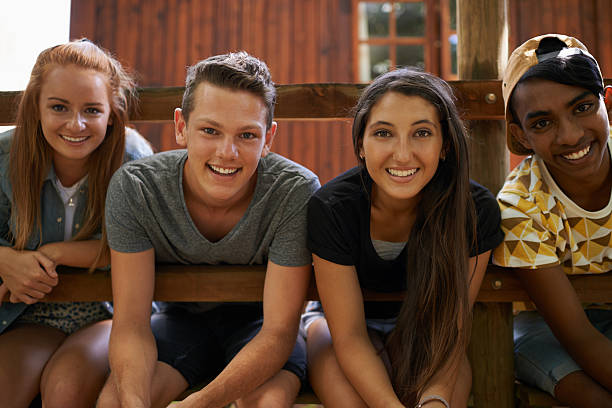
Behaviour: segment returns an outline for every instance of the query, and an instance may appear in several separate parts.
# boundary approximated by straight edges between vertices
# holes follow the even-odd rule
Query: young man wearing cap
[[[514,269],[538,310],[522,312],[515,318],[514,334],[516,375],[521,381],[543,388],[564,404],[574,407],[612,407],[612,311],[604,305],[582,306],[566,275],[604,273],[612,270],[612,181],[609,114],[610,90],[605,88],[597,62],[578,39],[562,35],[550,34],[530,39],[515,50],[510,57],[503,79],[503,93],[506,109],[508,147],[514,153],[528,156],[511,172],[498,196],[505,239],[504,243],[493,252],[493,263]]]
[[[270,151],[277,125],[272,120],[276,94],[266,63],[241,52],[211,57],[196,64],[188,70],[182,108],[175,111],[176,142],[187,149],[165,152],[122,168],[114,176],[109,187],[106,206],[107,231],[111,254],[113,292],[115,309],[110,344],[111,375],[99,399],[98,407],[164,407],[188,387],[203,383],[205,388],[172,407],[223,407],[236,399],[240,407],[286,407],[292,404],[305,374],[305,344],[296,341],[300,314],[311,273],[311,256],[306,247],[306,203],[320,184],[312,172]],[[162,305],[162,311],[151,316],[156,263],[267,265],[263,303],[187,303]]]

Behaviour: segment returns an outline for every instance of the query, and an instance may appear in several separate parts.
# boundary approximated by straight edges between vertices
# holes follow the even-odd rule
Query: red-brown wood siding
[[[353,82],[352,54],[352,9],[350,0],[148,0],[97,0],[86,1],[72,0],[70,38],[87,37],[112,51],[123,63],[138,74],[138,83],[142,86],[180,86],[184,84],[186,67],[208,56],[242,49],[266,61],[276,83]],[[282,121],[272,149],[316,171],[323,183],[354,165],[349,122],[310,122]],[[137,127],[160,150],[176,148],[172,125],[142,124]]]
[[[267,62],[276,83],[351,82],[355,79],[353,40],[353,2],[348,0],[92,0],[72,0],[71,38],[85,36],[111,50],[126,65],[138,73],[139,84],[143,86],[179,86],[183,84],[186,67],[208,56],[243,49]],[[600,63],[604,77],[612,77],[612,26],[612,0],[509,0],[509,50],[513,49],[528,38],[551,31],[573,35],[581,39]],[[280,122],[274,150],[314,170],[323,183],[354,164],[350,133],[350,122]],[[175,149],[172,125],[138,125],[142,133],[160,150]],[[439,10],[431,5],[440,0],[426,0],[430,10]]]

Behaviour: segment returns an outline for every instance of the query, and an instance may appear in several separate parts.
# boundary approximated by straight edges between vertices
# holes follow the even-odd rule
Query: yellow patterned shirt
[[[500,206],[502,219],[501,227],[505,235],[504,241],[493,253],[493,263],[500,266],[533,269],[555,266],[560,264],[566,274],[589,274],[602,273],[612,270],[612,198],[603,209],[593,212],[584,210],[567,197],[555,182],[543,162],[536,154],[526,158],[510,173],[497,197]],[[608,139],[608,150],[611,151],[612,139]]]

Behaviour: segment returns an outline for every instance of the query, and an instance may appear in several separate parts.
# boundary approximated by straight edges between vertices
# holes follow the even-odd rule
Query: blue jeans
[[[551,330],[540,314],[534,311],[520,312],[514,319],[514,344],[516,377],[522,382],[540,388],[555,397],[555,388],[561,379],[573,372],[582,370],[580,366],[575,362],[555,337]],[[588,309],[584,311],[592,325],[609,339],[612,340],[612,310]]]

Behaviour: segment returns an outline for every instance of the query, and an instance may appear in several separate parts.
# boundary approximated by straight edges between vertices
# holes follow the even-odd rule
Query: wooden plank
[[[262,298],[265,267],[261,266],[224,265],[220,266],[202,265],[157,265],[155,300],[192,301],[218,301],[222,300],[235,301],[256,301]],[[57,269],[61,274],[60,283],[46,299],[48,301],[65,301],[108,300],[112,299],[110,287],[110,273],[101,271],[90,274],[81,269],[61,267]],[[489,266],[477,298],[477,302],[492,303],[522,301],[528,301],[529,297],[512,271],[494,266]],[[570,281],[574,287],[580,300],[584,302],[610,302],[612,291],[612,272],[606,274],[569,276]],[[403,299],[403,292],[375,292],[364,290],[364,295],[367,300],[378,301],[397,301]],[[317,299],[316,289],[313,283],[307,296],[311,299]]]
[[[500,79],[508,57],[507,42],[507,9],[505,0],[472,0],[474,1],[458,0],[457,4],[458,60],[458,77],[463,80],[491,80]],[[470,136],[470,176],[496,194],[501,187],[508,171],[509,156],[506,144],[505,121],[503,121],[503,103],[495,91],[489,100],[478,91],[474,96],[467,92],[462,94],[463,99],[473,97],[467,101],[462,99],[462,104],[465,108],[468,102],[476,102],[473,110],[478,113],[487,110],[489,105],[499,104],[502,111],[498,121],[488,121],[478,120],[468,124]]]
[[[514,369],[512,309],[511,303],[476,303],[473,310],[472,333],[468,353],[472,367],[472,388],[475,408],[506,407],[514,408]]]
[[[310,84],[277,85],[278,99],[275,115],[275,120],[325,121],[351,118],[351,110],[365,84],[318,83]],[[465,120],[492,120],[503,119],[503,102],[500,89],[500,80],[474,80],[472,81],[449,81],[458,96],[458,105]],[[138,112],[132,113],[131,122],[172,123],[174,108],[180,107],[184,87],[162,87],[160,88],[141,88],[139,92],[140,100]],[[0,91],[0,125],[12,125],[21,95],[21,91]],[[484,102],[488,94],[493,94],[493,103]],[[612,85],[612,78],[604,79],[605,85]]]

